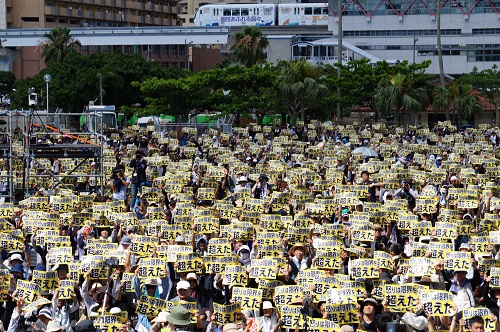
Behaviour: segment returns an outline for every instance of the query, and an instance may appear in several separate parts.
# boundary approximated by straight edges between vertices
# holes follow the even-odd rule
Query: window
[[[224,9],[223,12],[223,16],[231,16],[231,10],[229,9]]]
[[[249,16],[249,9],[247,8],[243,8],[242,10],[241,8],[241,14],[239,15],[244,16]]]
[[[125,45],[123,49],[124,51],[124,53],[132,53],[132,46],[130,45]]]
[[[312,8],[310,7],[306,7],[304,10],[304,14],[307,15],[312,15]]]
[[[177,51],[177,47],[176,45],[172,45],[171,47],[170,45],[170,55],[173,55],[177,56],[178,50]]]
[[[320,7],[315,7],[313,11],[315,15],[321,15],[322,13],[322,8]]]
[[[233,16],[240,16],[240,10],[239,8],[237,9],[232,9],[231,14]]]

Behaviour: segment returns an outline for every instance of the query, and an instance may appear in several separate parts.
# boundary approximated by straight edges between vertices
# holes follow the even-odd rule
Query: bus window
[[[305,8],[304,9],[304,14],[307,15],[312,15],[312,9],[311,7],[307,7]]]
[[[223,16],[231,16],[231,9],[223,9]]]
[[[322,8],[322,14],[324,15],[328,15],[328,8]]]
[[[255,11],[255,15],[259,15],[259,8],[256,8]]]
[[[240,16],[240,9],[232,9],[232,16]]]
[[[249,16],[249,9],[247,8],[242,8],[241,11],[241,16]]]
[[[322,12],[322,8],[318,7],[314,8],[314,14],[316,15],[320,15]]]

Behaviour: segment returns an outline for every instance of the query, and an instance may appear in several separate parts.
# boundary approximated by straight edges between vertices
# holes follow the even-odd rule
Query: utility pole
[[[418,40],[418,39],[415,35],[413,38],[413,63],[415,63],[416,59],[416,43]]]
[[[342,49],[343,51],[342,42],[342,37],[343,33],[342,24],[342,15],[343,5],[342,0],[338,0],[338,53],[337,55],[339,64],[340,63],[342,63]],[[337,103],[337,121],[341,120],[342,114],[342,105],[340,101],[341,95],[341,87],[340,83],[341,73],[341,68],[342,67],[338,66],[337,71],[338,81],[337,92],[339,100]]]

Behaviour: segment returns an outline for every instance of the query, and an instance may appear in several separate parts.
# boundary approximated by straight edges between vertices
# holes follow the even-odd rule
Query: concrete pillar
[[[0,71],[13,71],[13,65],[14,59],[20,55],[20,54],[19,50],[12,49],[8,48],[0,48]]]

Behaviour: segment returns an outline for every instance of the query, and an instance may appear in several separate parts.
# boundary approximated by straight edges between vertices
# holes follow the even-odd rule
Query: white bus
[[[276,5],[272,4],[229,4],[225,5],[206,5],[199,8],[195,15],[194,22],[195,26],[270,26],[275,25]]]

